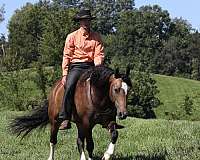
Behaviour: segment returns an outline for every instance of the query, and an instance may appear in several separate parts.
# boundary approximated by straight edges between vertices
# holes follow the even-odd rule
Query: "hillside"
[[[168,76],[160,75],[153,75],[153,78],[157,81],[156,85],[157,85],[160,92],[157,96],[158,96],[161,102],[161,105],[155,109],[156,117],[162,119],[177,119],[196,120],[200,120],[200,81],[198,81],[187,79]],[[34,68],[33,70],[24,70],[18,73],[18,77],[12,74],[5,75],[0,81],[0,110],[25,110],[35,105],[39,105],[42,99],[43,92],[40,87],[41,87],[39,77]],[[178,114],[183,114],[183,108],[181,108],[184,102],[186,95],[189,97],[193,104],[192,107],[193,110],[192,115],[188,116],[183,115],[182,117]],[[47,69],[45,73],[46,79],[47,77],[46,94],[50,93],[49,92],[49,85],[52,85],[52,81],[56,78],[53,76],[52,69]],[[177,114],[179,116],[172,117],[172,114]],[[12,82],[16,82],[16,86],[12,84],[15,84]]]
[[[157,120],[146,120],[131,118],[126,119],[126,120],[118,122],[126,127],[119,131],[119,137],[116,148],[114,160],[119,160],[189,160],[200,160],[200,122],[179,121]],[[41,132],[34,131],[33,134],[21,141],[20,138],[10,135],[6,128],[10,119],[19,114],[23,114],[23,112],[0,112],[0,141],[1,145],[0,150],[0,160],[27,160],[25,159],[34,160],[43,160],[47,159],[49,152],[49,125],[45,130],[41,130]],[[76,132],[75,125],[72,125],[72,129],[69,131],[61,131],[58,136],[58,144],[56,148],[56,159],[61,160],[61,159],[72,160],[79,159],[78,151],[76,147]],[[100,160],[101,157],[106,148],[109,143],[109,135],[107,131],[98,126],[93,131],[95,146],[94,155],[95,153],[95,160]]]
[[[184,102],[185,96],[188,95],[191,99],[193,102],[193,106],[194,110],[192,116],[194,120],[199,119],[200,115],[200,81],[198,81],[187,79],[175,77],[160,75],[154,75],[154,79],[157,81],[157,85],[160,92],[158,95],[159,98],[163,104],[158,107],[155,111],[158,118],[167,118],[166,112],[171,113],[176,111],[181,112],[181,106]]]

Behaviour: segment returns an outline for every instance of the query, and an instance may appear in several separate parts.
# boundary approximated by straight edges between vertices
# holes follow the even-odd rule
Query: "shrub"
[[[148,72],[133,72],[132,77],[133,84],[133,88],[129,96],[128,103],[128,109],[131,116],[133,116],[141,118],[156,118],[156,116],[153,110],[156,107],[160,105],[160,101],[156,96],[157,93],[159,93],[159,90],[157,89],[156,82],[151,76]]]
[[[51,87],[55,82],[57,80],[61,77],[61,70],[60,66],[50,67],[43,67],[42,64],[38,63],[36,68],[29,69],[23,70],[19,70],[12,72],[0,72],[0,110],[25,110],[34,108],[37,106],[39,106],[42,101],[47,98],[47,94],[48,94]]]
[[[186,115],[190,116],[191,114],[192,116],[193,108],[193,100],[187,95],[186,94],[184,101],[184,102],[181,107],[184,111]]]
[[[34,82],[30,76],[32,75],[29,70],[24,71],[6,72],[0,73],[0,80],[0,105],[1,103],[0,109],[15,110],[26,110],[30,107],[35,108],[33,107],[39,105],[42,100],[42,91],[38,88],[36,83]]]
[[[191,115],[193,115],[194,109],[193,104],[193,100],[189,95],[185,95],[183,102],[181,103],[179,107],[176,111],[164,113],[169,116],[170,119],[175,120],[181,120],[185,119],[192,120],[197,120]]]

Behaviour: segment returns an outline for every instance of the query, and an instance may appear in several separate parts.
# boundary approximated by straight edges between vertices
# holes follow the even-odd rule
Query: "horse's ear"
[[[127,65],[126,70],[126,76],[128,77],[130,73],[131,67],[130,69],[130,65]]]
[[[115,71],[115,76],[116,78],[120,77],[119,68],[116,68]]]

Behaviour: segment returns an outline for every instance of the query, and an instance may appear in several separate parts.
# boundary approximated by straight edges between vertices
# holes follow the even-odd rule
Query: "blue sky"
[[[196,29],[200,30],[200,18],[197,17],[200,15],[200,0],[192,0],[188,1],[184,0],[135,0],[135,4],[137,8],[138,8],[143,5],[149,5],[157,4],[163,8],[161,9],[168,10],[172,18],[178,17],[182,17],[184,19],[188,20],[189,23],[193,25],[191,26]],[[19,9],[28,2],[34,3],[39,1],[37,0],[0,0],[0,8],[4,3],[5,5],[5,20],[1,23],[0,24],[0,33],[8,34],[7,27],[8,22],[10,18],[13,14],[16,9]]]
[[[168,10],[169,13],[172,18],[179,17],[179,18],[181,17],[186,20],[191,24],[193,28],[198,29],[200,32],[200,17],[199,19],[200,11],[200,0],[188,0],[190,1],[184,0],[135,0],[135,3],[137,8],[143,5],[148,5],[157,4],[162,7],[163,10]]]

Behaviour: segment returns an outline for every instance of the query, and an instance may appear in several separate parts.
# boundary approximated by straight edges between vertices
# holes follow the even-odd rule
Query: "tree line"
[[[33,67],[38,60],[42,61],[42,63],[48,66],[60,65],[62,60],[62,53],[66,35],[76,29],[79,26],[72,20],[78,9],[83,6],[91,9],[96,18],[93,22],[93,29],[102,34],[106,52],[106,63],[114,65],[120,65],[130,63],[132,67],[138,67],[143,70],[148,70],[153,73],[183,76],[188,78],[199,79],[200,45],[200,34],[185,20],[181,18],[171,19],[167,10],[163,10],[160,6],[156,5],[152,6],[143,6],[138,9],[134,7],[134,1],[130,0],[117,0],[119,1],[110,0],[103,1],[99,0],[91,1],[87,0],[81,1],[57,0],[49,1],[41,0],[35,4],[28,3],[20,9],[16,10],[9,23],[8,27],[9,31],[8,42],[6,42],[4,36],[1,36],[0,43],[5,45],[5,51],[8,56],[3,65],[6,70],[16,69],[16,65],[21,68],[26,68]],[[2,56],[2,48],[1,53]]]
[[[54,0],[50,1],[46,0],[41,0],[34,4],[28,3],[21,8],[15,11],[8,24],[9,35],[7,41],[4,35],[1,35],[0,40],[1,49],[0,52],[0,67],[2,72],[13,71],[30,68],[38,68],[38,74],[42,73],[40,66],[52,66],[59,71],[56,78],[59,78],[60,67],[62,60],[62,54],[66,36],[71,32],[78,28],[78,24],[73,21],[73,17],[81,7],[91,8],[92,14],[97,17],[92,23],[92,28],[102,35],[105,48],[105,52],[106,56],[105,63],[113,68],[118,67],[123,68],[127,63],[134,70],[134,74],[135,85],[135,91],[132,93],[129,101],[131,105],[140,106],[140,110],[131,108],[135,114],[141,115],[141,109],[144,113],[159,105],[159,100],[154,96],[159,92],[156,87],[156,82],[151,78],[150,73],[180,76],[200,80],[200,74],[199,70],[200,66],[200,35],[198,31],[193,29],[191,25],[185,20],[181,18],[171,19],[168,10],[163,10],[160,6],[156,5],[150,6],[143,6],[139,8],[134,8],[134,0],[83,0]],[[2,7],[0,16],[5,12]],[[3,20],[3,16],[0,17],[0,20]],[[44,84],[41,89],[44,90]],[[147,113],[144,117],[148,117]]]

